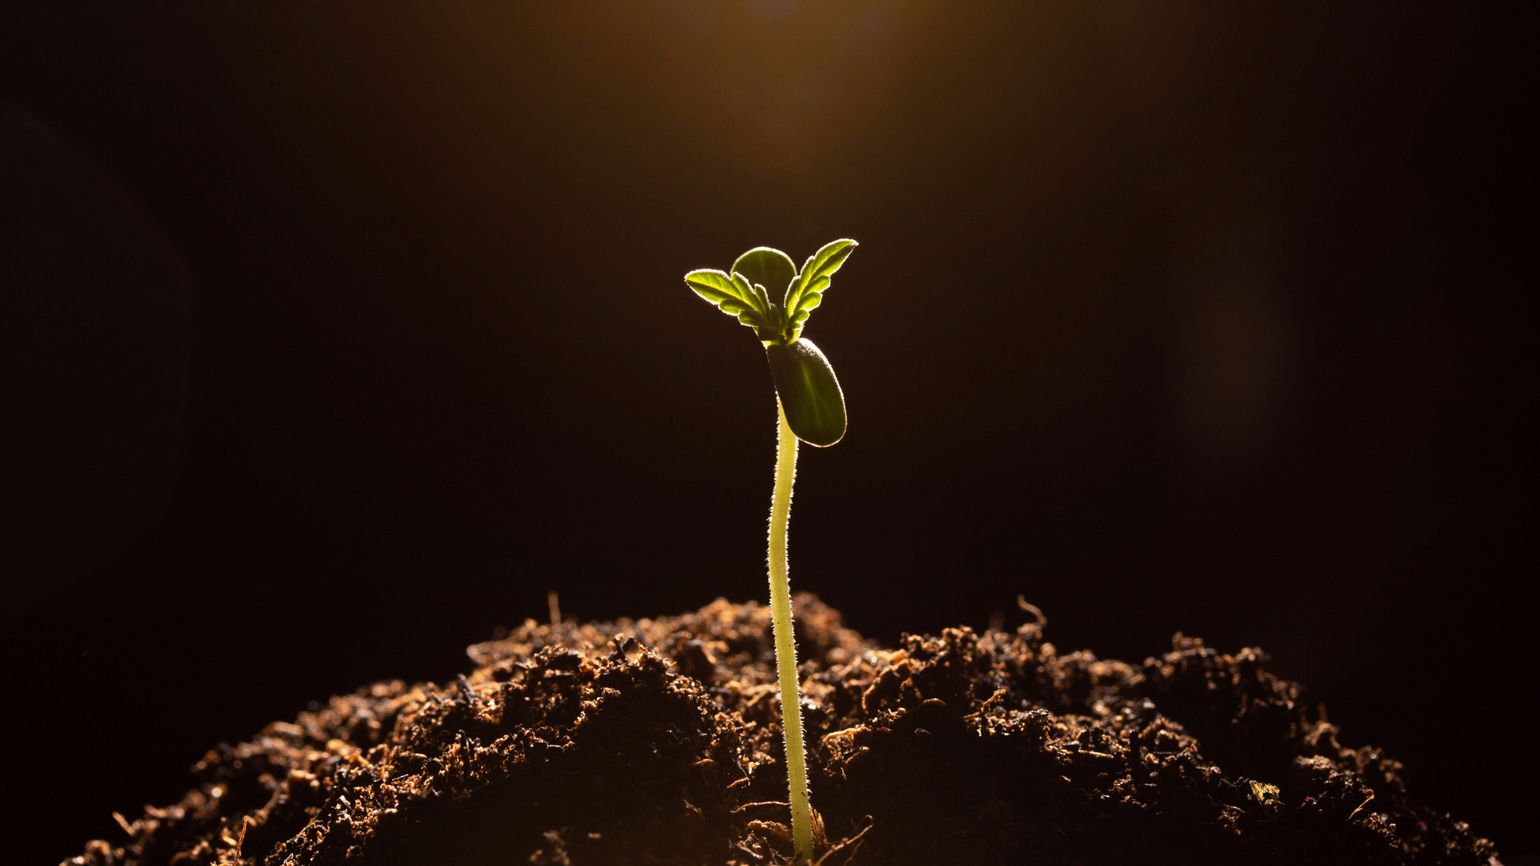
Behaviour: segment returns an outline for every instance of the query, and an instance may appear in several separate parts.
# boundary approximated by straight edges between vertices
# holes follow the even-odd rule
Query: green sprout
[[[799,694],[787,561],[787,541],[790,506],[799,440],[820,448],[835,444],[845,435],[847,420],[843,396],[831,365],[816,345],[800,336],[812,310],[819,307],[834,275],[858,244],[844,238],[823,246],[798,269],[791,258],[780,250],[759,246],[740,255],[730,271],[694,270],[684,280],[695,293],[755,332],[764,347],[778,401],[778,443],[770,521],[768,563],[774,642],[781,701],[793,840],[797,860],[810,862],[813,849],[812,819]]]

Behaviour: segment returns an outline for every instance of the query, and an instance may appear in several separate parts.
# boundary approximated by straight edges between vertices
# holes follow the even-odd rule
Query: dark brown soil
[[[825,827],[822,864],[1496,864],[1494,845],[1407,794],[1399,764],[1373,747],[1344,748],[1335,728],[1299,700],[1299,687],[1268,672],[1258,649],[1225,654],[1178,635],[1169,653],[1134,664],[1057,651],[1034,621],[1010,633],[950,629],[882,649],[842,626],[838,614],[807,595],[797,601],[814,803]],[[517,864],[756,864],[788,862],[785,791],[767,609],[718,601],[694,614],[631,622],[524,626],[501,639],[469,648],[475,670],[445,685],[378,682],[291,721],[271,724],[249,743],[213,750],[195,767],[196,785],[180,803],[123,822],[127,840],[91,842],[70,864],[481,866]]]

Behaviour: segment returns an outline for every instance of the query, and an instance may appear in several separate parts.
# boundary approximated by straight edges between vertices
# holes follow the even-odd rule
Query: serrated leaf
[[[789,309],[796,309],[798,299],[821,280],[826,283],[843,264],[857,245],[856,241],[849,239],[840,239],[825,245],[807,259],[797,277],[788,291],[784,305]]]
[[[796,342],[807,319],[806,313],[817,307],[822,301],[822,294],[830,286],[832,276],[845,262],[858,243],[850,239],[840,239],[827,244],[808,258],[800,272],[787,289],[784,306],[789,324],[788,331],[785,335],[787,342]]]
[[[752,287],[752,291],[759,301],[763,309],[768,310],[773,306],[767,290],[764,285],[755,283]]]
[[[772,319],[768,302],[743,279],[718,270],[701,269],[687,273],[684,279],[688,287],[701,298],[716,306],[725,314],[736,317],[740,323],[753,328],[762,335],[772,332]]]
[[[709,269],[699,269],[687,273],[684,279],[689,286],[698,292],[712,292],[736,296],[737,289],[730,277],[724,271]]]

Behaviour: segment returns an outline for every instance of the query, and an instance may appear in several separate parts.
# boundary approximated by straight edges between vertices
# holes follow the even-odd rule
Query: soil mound
[[[1407,794],[1398,763],[1372,747],[1346,748],[1334,727],[1301,702],[1299,686],[1270,674],[1259,649],[1222,653],[1178,634],[1169,652],[1135,664],[1058,651],[1035,622],[1011,632],[949,629],[883,649],[843,626],[836,612],[804,594],[796,601],[813,797],[822,822],[821,864],[1337,864],[1496,864],[1494,845]],[[179,803],[123,821],[127,842],[92,841],[71,866],[506,866],[510,864],[766,864],[787,862],[790,848],[768,608],[717,601],[690,615],[605,623],[526,624],[500,639],[469,648],[474,670],[446,684],[377,682],[289,721],[272,723],[248,743],[215,748],[195,768],[196,784]]]

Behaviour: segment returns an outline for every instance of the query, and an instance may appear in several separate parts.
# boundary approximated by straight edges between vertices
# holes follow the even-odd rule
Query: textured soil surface
[[[1012,632],[952,629],[881,648],[842,626],[838,614],[805,594],[796,601],[814,803],[822,819],[822,864],[1496,864],[1494,845],[1406,792],[1399,764],[1375,748],[1342,746],[1336,729],[1299,701],[1299,686],[1271,675],[1259,650],[1223,653],[1178,635],[1170,651],[1139,663],[1099,660],[1087,652],[1062,653],[1045,641],[1039,619]],[[718,601],[691,615],[609,623],[527,624],[501,639],[469,648],[474,670],[448,684],[377,683],[265,730],[248,743],[214,749],[195,767],[195,787],[177,804],[121,820],[126,838],[92,842],[68,864],[294,866],[347,863],[374,866],[504,866],[508,864],[759,864],[788,862],[787,814],[767,608]]]

